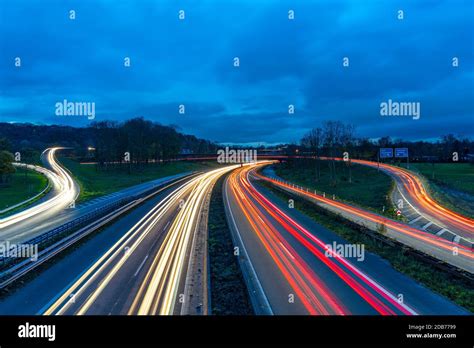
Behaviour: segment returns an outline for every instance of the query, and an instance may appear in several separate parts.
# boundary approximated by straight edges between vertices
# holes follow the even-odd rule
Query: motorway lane
[[[12,242],[18,242],[21,240],[32,238],[34,234],[32,231],[34,227],[46,221],[50,221],[54,216],[69,206],[77,197],[79,193],[79,186],[72,178],[68,171],[63,168],[56,160],[56,152],[62,148],[48,148],[42,154],[42,158],[46,165],[51,168],[49,177],[53,182],[53,191],[49,197],[26,209],[0,220],[0,239]]]
[[[0,238],[7,240],[9,236],[7,231],[9,227],[17,231],[26,230],[40,222],[48,219],[67,207],[75,200],[79,193],[79,186],[72,178],[70,174],[56,161],[56,152],[62,148],[56,147],[47,149],[41,155],[44,163],[51,168],[49,177],[53,182],[54,191],[52,197],[17,213],[0,220]]]
[[[15,288],[11,288],[0,297],[0,314],[40,314],[56,300],[59,294],[63,293],[103,255],[128,231],[162,200],[168,195],[175,190],[179,183],[173,183],[172,185],[161,188],[159,193],[125,215],[119,218],[91,238],[81,243],[67,252],[63,253],[58,262],[53,263],[34,277],[25,282],[21,281],[14,284]],[[183,182],[187,181],[191,178],[185,178]]]
[[[257,173],[258,178],[265,180],[283,189],[305,198],[319,205],[356,223],[364,226],[376,232],[380,226],[385,226],[386,230],[386,235],[400,242],[468,272],[474,273],[474,254],[471,248],[465,246],[432,234],[409,225],[377,214],[312,192],[304,188],[298,187],[290,183],[284,181],[277,177],[274,172],[266,168],[263,175]]]
[[[191,172],[187,172],[150,181],[127,188],[108,195],[91,200],[86,203],[77,205],[73,208],[62,207],[57,209],[52,209],[49,211],[30,218],[26,220],[7,227],[0,230],[0,240],[6,241],[7,239],[11,243],[20,243],[28,240],[84,215],[92,212],[104,206],[125,198],[139,194],[161,185],[171,180],[177,179],[192,174]]]
[[[198,225],[201,208],[207,193],[220,176],[237,166],[232,166],[211,171],[194,178],[171,193],[152,209],[53,303],[43,314],[143,314],[179,314],[181,310],[180,296],[184,291],[188,260],[188,253]]]
[[[416,174],[406,169],[386,164],[363,160],[350,160],[354,163],[367,166],[374,168],[378,168],[393,178],[397,186],[399,193],[408,204],[421,215],[425,217],[427,221],[432,221],[451,232],[468,240],[474,241],[474,220],[470,218],[457,213],[443,206],[431,198],[424,186],[423,180]]]
[[[13,164],[15,167],[27,169],[31,171],[35,171],[41,174],[46,177],[48,181],[48,185],[40,192],[35,195],[30,197],[23,201],[17,203],[5,209],[0,211],[0,215],[4,214],[6,215],[10,215],[9,211],[10,212],[23,206],[23,209],[33,204],[40,204],[46,201],[59,194],[61,188],[56,174],[50,170],[40,166],[23,163],[14,162]]]
[[[277,206],[260,193],[247,178],[246,168],[238,174],[234,172],[226,182],[225,199],[236,223],[248,254],[274,313],[280,314],[377,314],[456,313],[466,313],[464,310],[426,289],[410,279],[396,272],[383,260],[369,254],[362,263],[350,258],[326,257],[324,245],[335,241],[346,244],[331,232],[307,219],[304,226],[291,217],[296,211],[284,205]],[[296,299],[294,305],[288,302],[289,296],[293,293]],[[403,294],[404,303],[397,302],[397,294]],[[390,284],[389,289],[381,284]]]

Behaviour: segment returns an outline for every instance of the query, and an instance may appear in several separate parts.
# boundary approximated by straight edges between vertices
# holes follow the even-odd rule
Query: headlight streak
[[[187,251],[196,226],[202,204],[206,194],[210,188],[220,176],[229,171],[238,167],[238,165],[212,171],[203,175],[195,180],[192,191],[189,197],[175,219],[151,265],[128,313],[129,314],[147,315],[157,313],[161,315],[169,315],[173,314],[180,281],[187,255]]]
[[[54,171],[49,171],[49,176],[53,181],[53,185],[59,189],[59,193],[46,201],[15,214],[0,220],[0,230],[13,224],[15,224],[25,220],[56,207],[59,208],[63,207],[64,208],[70,205],[75,199],[79,193],[70,174],[56,161],[55,152],[63,148],[58,147],[47,149],[43,153],[47,158],[48,162]]]
[[[224,173],[238,167],[233,166],[215,170],[202,174],[177,188],[162,200],[142,218],[47,309],[43,314],[48,315],[54,314],[58,315],[67,313],[71,306],[70,296],[74,294],[76,299],[83,294],[88,296],[83,303],[79,303],[79,308],[74,310],[75,314],[82,315],[87,313],[137,248],[165,214],[178,205],[180,200],[188,194],[188,197],[171,224],[156,254],[150,256],[153,260],[149,269],[129,309],[127,314],[173,314],[174,307],[188,249],[193,236],[201,205],[208,189]],[[124,250],[125,246],[129,248],[125,254]]]

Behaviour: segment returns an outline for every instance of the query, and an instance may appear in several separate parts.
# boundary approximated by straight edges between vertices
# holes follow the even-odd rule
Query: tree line
[[[82,159],[95,160],[98,164],[98,170],[106,170],[126,162],[126,153],[128,153],[130,166],[144,166],[150,163],[161,162],[176,158],[183,152],[196,154],[207,153],[215,153],[218,146],[209,141],[178,132],[176,127],[162,125],[140,117],[121,122],[115,121],[105,121],[92,123],[87,127],[74,127],[66,126],[0,123],[0,139],[2,139],[0,150],[10,154],[20,152],[22,157],[22,162],[30,163],[39,161],[39,155],[46,147],[57,146],[69,147],[73,149],[76,156]],[[4,154],[0,164],[0,173],[5,180],[12,168],[8,169],[2,165],[13,159]]]
[[[355,158],[376,160],[380,147],[405,147],[409,149],[410,158],[417,161],[430,161],[451,162],[453,159],[453,153],[457,153],[460,161],[466,160],[468,154],[474,154],[474,141],[468,138],[461,138],[451,134],[442,136],[436,141],[410,141],[384,136],[377,139],[372,139],[365,137],[360,137],[356,135],[356,128],[354,125],[345,123],[340,121],[324,121],[321,127],[317,127],[312,129],[301,138],[300,144],[304,151],[308,151],[319,156],[332,156],[336,153],[340,158],[344,151],[350,152],[350,158]]]
[[[474,154],[474,141],[467,138],[459,138],[452,134],[444,135],[436,141],[408,141],[400,139],[393,139],[387,136],[376,139],[372,139],[356,136],[356,126],[339,121],[324,121],[320,127],[313,128],[300,139],[300,146],[289,146],[289,152],[293,155],[297,153],[316,157],[316,180],[319,180],[321,161],[318,157],[344,157],[345,152],[348,157],[343,170],[348,170],[349,180],[351,182],[351,159],[358,159],[377,160],[380,147],[390,147],[395,148],[402,147],[409,148],[410,161],[429,162],[453,162],[454,158],[460,162],[471,160],[468,156]],[[336,160],[324,161],[329,167],[331,179],[336,182]]]

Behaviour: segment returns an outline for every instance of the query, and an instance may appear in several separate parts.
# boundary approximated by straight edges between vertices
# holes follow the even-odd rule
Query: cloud
[[[0,121],[20,121],[85,125],[89,122],[79,118],[59,118],[54,116],[54,103],[63,99],[96,102],[97,119],[124,119],[140,116],[165,124],[177,124],[183,132],[223,142],[297,142],[303,133],[327,119],[336,119],[355,124],[360,135],[371,137],[386,135],[411,139],[435,138],[448,131],[474,137],[472,124],[474,92],[473,3],[469,1],[444,2],[422,1],[386,1],[362,3],[358,1],[265,1],[237,0],[222,2],[208,1],[73,1],[66,3],[51,0],[37,1],[5,0],[0,14]],[[379,113],[379,104],[389,98],[393,100],[421,102],[422,112],[421,120],[383,119]],[[22,68],[13,67],[14,57],[22,57]],[[178,104],[186,105],[186,115],[180,115],[177,111]],[[289,8],[295,10],[295,21],[289,21],[287,17]],[[451,64],[453,56],[459,57],[460,66],[454,69]],[[76,10],[76,20],[72,21],[67,17],[70,9]],[[289,103],[295,105],[296,113],[290,116],[287,111]],[[125,68],[123,64],[125,56],[131,58],[131,68]],[[186,20],[178,20],[179,9],[185,9]],[[401,21],[396,18],[398,9],[403,9],[405,18]],[[342,57],[350,58],[349,68],[342,67]],[[240,57],[241,67],[233,67],[233,57]]]

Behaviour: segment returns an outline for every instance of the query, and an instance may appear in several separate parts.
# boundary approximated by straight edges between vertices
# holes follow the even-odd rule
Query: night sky
[[[358,135],[373,138],[387,135],[407,139],[435,139],[449,132],[464,137],[474,137],[474,1],[359,1],[197,0],[177,1],[120,0],[100,1],[0,0],[0,122],[31,122],[41,124],[87,125],[91,121],[82,116],[55,116],[55,103],[65,100],[76,102],[95,102],[95,121],[128,119],[139,116],[167,125],[176,125],[180,131],[219,142],[234,143],[262,143],[297,142],[305,132],[327,120],[339,120],[356,125]],[[420,102],[422,116],[417,120],[407,117],[384,117],[380,115],[380,103],[389,100],[407,102]],[[295,105],[295,114],[288,114],[289,104]],[[179,10],[185,10],[185,20],[179,20]],[[131,67],[124,67],[125,56],[130,58]],[[343,57],[349,57],[349,67],[343,67]],[[234,57],[240,58],[240,67],[234,67]],[[453,67],[453,56],[459,59],[459,67]],[[185,114],[179,114],[179,104],[185,105]],[[288,10],[294,10],[294,20],[288,18]],[[21,67],[15,66],[15,57],[21,58]],[[70,10],[75,10],[76,19],[70,19]],[[403,10],[403,20],[398,19],[399,10]]]

